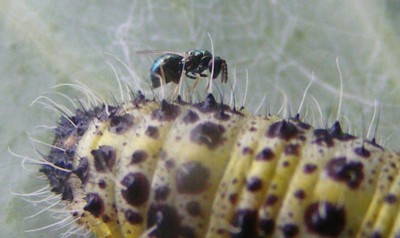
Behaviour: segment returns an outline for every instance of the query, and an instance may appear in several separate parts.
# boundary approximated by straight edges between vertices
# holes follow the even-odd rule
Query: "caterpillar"
[[[115,105],[104,104],[90,109],[76,109],[74,116],[62,116],[56,129],[53,145],[40,171],[46,175],[54,193],[59,194],[76,224],[94,233],[97,237],[110,238],[130,237],[134,238],[155,237],[159,238],[220,237],[246,238],[259,237],[400,237],[400,153],[384,148],[372,140],[357,137],[343,131],[338,121],[328,128],[315,128],[301,120],[300,116],[281,118],[272,115],[256,116],[218,101],[210,94],[201,102],[184,101],[179,95],[174,101],[148,99],[140,92],[131,100]]]

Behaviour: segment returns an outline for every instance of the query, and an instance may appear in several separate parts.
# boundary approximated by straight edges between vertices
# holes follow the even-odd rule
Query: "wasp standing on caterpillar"
[[[258,116],[217,101],[211,92],[203,101],[192,102],[179,96],[174,100],[148,99],[140,92],[129,100],[116,105],[107,104],[89,90],[79,86],[89,102],[98,102],[94,107],[86,108],[83,100],[81,109],[75,107],[75,113],[69,113],[67,108],[54,105],[64,111],[56,128],[54,141],[50,147],[50,152],[37,162],[41,167],[40,171],[48,178],[51,189],[63,203],[61,214],[67,218],[37,230],[47,229],[62,223],[77,224],[62,236],[93,233],[100,238],[259,238],[279,237],[283,238],[306,237],[320,238],[335,237],[400,237],[400,154],[377,144],[375,139],[360,138],[345,132],[339,123],[341,99],[339,105],[337,121],[329,128],[315,128],[297,115],[293,118],[281,118],[272,115]],[[208,51],[192,50],[185,57],[171,53],[166,53],[156,60],[151,71],[159,71],[164,81],[180,83],[179,73],[190,78],[206,77],[203,73],[208,67],[214,79],[222,72],[222,81],[226,80],[226,62],[219,58],[217,63]],[[215,64],[215,68],[210,69],[209,64]]]
[[[226,83],[228,79],[228,71],[226,61],[219,57],[214,57],[208,50],[191,49],[181,55],[174,53],[166,53],[158,57],[154,62],[150,69],[150,76],[153,88],[157,88],[161,86],[161,80],[164,79],[166,84],[172,82],[178,84],[183,73],[187,78],[196,79],[199,77],[207,77],[207,75],[203,72],[208,69],[211,74],[212,72],[212,79],[217,78],[221,73],[221,82]]]

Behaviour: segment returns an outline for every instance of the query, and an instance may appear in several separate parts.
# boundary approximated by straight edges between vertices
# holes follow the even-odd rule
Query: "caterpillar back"
[[[400,154],[384,149],[376,143],[345,133],[337,121],[330,128],[316,129],[298,117],[282,119],[274,116],[254,116],[248,113],[217,102],[210,93],[204,101],[197,103],[184,102],[180,97],[173,102],[148,100],[141,93],[131,100],[116,106],[104,105],[87,110],[77,110],[74,116],[60,120],[51,152],[46,158],[49,163],[40,168],[46,175],[54,192],[60,194],[76,223],[87,228],[99,237],[109,238],[132,237],[184,238],[195,237],[375,237],[400,237]]]

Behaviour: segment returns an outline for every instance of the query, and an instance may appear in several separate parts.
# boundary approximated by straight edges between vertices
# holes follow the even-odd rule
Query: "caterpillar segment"
[[[77,110],[74,117],[59,120],[54,146],[47,157],[51,164],[43,166],[41,170],[47,175],[53,191],[61,196],[78,225],[85,227],[101,238],[151,238],[190,238],[315,237],[400,237],[400,154],[382,148],[373,141],[368,141],[343,132],[338,122],[326,129],[316,129],[296,117],[284,120],[274,116],[254,116],[215,101],[211,93],[203,102],[195,103],[185,102],[179,98],[174,102],[148,100],[141,95],[131,101],[118,106],[100,106],[88,111]]]

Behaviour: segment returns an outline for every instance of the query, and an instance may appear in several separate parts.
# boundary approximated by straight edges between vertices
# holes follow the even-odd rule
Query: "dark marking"
[[[384,201],[389,204],[395,204],[397,200],[397,199],[396,195],[392,194],[389,194],[385,196]]]
[[[154,192],[155,195],[154,196],[156,201],[165,200],[166,200],[170,193],[170,188],[166,186],[159,186],[161,187],[157,187]]]
[[[249,130],[250,132],[254,132],[257,131],[257,128],[252,126]]]
[[[309,205],[306,210],[304,214],[304,220],[309,231],[316,234],[321,236],[336,237],[340,235],[344,228],[346,223],[346,213],[344,208],[332,203],[328,202],[316,202]]]
[[[182,95],[178,95],[175,101],[174,102],[180,105],[187,105],[188,103],[183,100],[181,96]]]
[[[271,125],[268,129],[266,135],[267,136],[271,138],[277,137],[279,138],[287,141],[295,137],[299,134],[299,131],[295,125],[285,120],[281,120],[283,121],[276,122]]]
[[[180,112],[180,107],[177,105],[168,103],[166,100],[162,100],[161,105],[162,106],[158,109],[155,109],[152,113],[152,119],[158,120],[161,121],[170,121],[174,120],[179,116]]]
[[[213,95],[212,94],[208,94],[207,97],[204,102],[197,104],[193,105],[196,107],[202,112],[210,112],[214,111],[218,109],[218,105],[219,105],[216,101]]]
[[[103,215],[102,217],[102,221],[105,223],[109,223],[111,220],[111,218],[107,215]]]
[[[307,174],[310,174],[314,172],[317,168],[317,166],[313,164],[308,164],[310,163],[306,164],[305,164],[303,168],[303,172]]]
[[[294,237],[298,234],[299,230],[298,226],[294,224],[285,224],[282,228],[281,230],[283,234],[284,237],[286,238],[290,238]]]
[[[94,157],[94,161],[95,169],[100,172],[104,172],[108,170],[112,170],[113,167],[115,163],[116,157],[116,153],[112,146],[101,145],[98,150],[92,150],[91,153]]]
[[[346,183],[349,188],[355,189],[359,187],[362,182],[364,178],[363,168],[363,164],[359,162],[351,161],[347,162],[347,157],[338,157],[336,158],[332,158],[327,164],[325,168],[328,175],[332,178],[337,181]]]
[[[235,205],[236,204],[238,199],[238,195],[235,193],[231,194],[230,193],[228,200],[229,198],[230,203],[233,205]]]
[[[180,234],[181,236],[179,237],[186,238],[195,238],[197,237],[195,232],[193,228],[188,226],[184,226],[182,227],[181,228]]]
[[[243,116],[243,113],[240,112],[235,109],[231,109],[228,105],[220,103],[221,104],[217,103],[213,95],[212,94],[208,94],[207,99],[206,97],[205,101],[199,103],[193,104],[193,106],[202,112],[205,113],[218,112],[216,113],[227,111],[234,114],[238,115]]]
[[[267,206],[271,206],[275,204],[278,200],[278,197],[276,195],[272,194],[273,195],[269,195],[266,199],[265,204]]]
[[[159,131],[157,127],[153,126],[148,126],[145,132],[146,135],[154,139],[158,139],[159,137]]]
[[[382,238],[383,237],[381,233],[379,232],[381,231],[376,231],[372,232],[372,233],[370,237],[371,238]]]
[[[301,129],[308,130],[311,128],[311,125],[308,124],[301,121],[300,119],[300,115],[299,114],[295,114],[297,115],[291,119],[291,120],[295,122],[297,126],[301,128]]]
[[[313,133],[315,138],[312,143],[315,143],[319,145],[323,145],[328,147],[332,147],[334,144],[333,137],[330,135],[328,130],[324,129],[315,129]]]
[[[303,200],[306,196],[305,192],[303,191],[305,190],[299,189],[294,192],[294,196],[298,199]]]
[[[183,122],[187,124],[195,123],[195,122],[199,120],[199,117],[197,113],[191,110],[188,110],[185,114],[183,118]]]
[[[176,176],[176,183],[177,189],[179,193],[192,194],[197,194],[203,192],[207,187],[210,175],[210,171],[199,162],[195,161],[191,161],[181,165],[178,170]]]
[[[273,234],[273,232],[275,228],[275,221],[271,219],[268,219],[264,218],[260,220],[259,225],[259,226],[261,230],[264,234],[265,235],[269,235]]]
[[[135,225],[142,224],[143,220],[143,218],[140,213],[133,211],[129,209],[124,212],[124,214],[126,219],[130,224]]]
[[[225,128],[221,125],[213,123],[208,121],[198,125],[192,130],[190,135],[191,141],[192,141],[200,145],[206,145],[209,149],[213,149],[217,148],[220,144],[222,144],[224,140],[223,137],[225,130]]]
[[[136,164],[140,163],[144,161],[148,158],[148,155],[146,151],[142,150],[139,150],[135,151],[132,155],[131,160],[131,164]]]
[[[100,179],[98,183],[98,185],[101,189],[105,189],[107,185],[106,181],[102,179]]]
[[[226,121],[230,119],[229,113],[228,115],[224,110],[220,110],[220,111],[215,113],[214,115],[214,119],[215,118],[219,120]]]
[[[175,167],[175,160],[173,159],[169,159],[165,161],[165,166],[167,169],[171,169]]]
[[[177,212],[175,208],[168,205],[161,204],[159,205],[152,204],[148,209],[147,220],[147,228],[156,227],[156,229],[149,234],[149,237],[166,238],[178,238],[180,229],[180,219]]]
[[[247,190],[252,191],[250,192],[255,192],[260,190],[262,188],[263,184],[262,180],[260,178],[256,177],[252,176],[254,177],[251,177],[251,178],[247,180],[246,185]]]
[[[237,232],[231,233],[231,237],[234,238],[246,238],[257,237],[257,230],[256,226],[258,217],[258,213],[256,210],[242,209],[243,210],[239,210],[235,213],[231,223],[235,228],[239,228]]]
[[[126,114],[122,116],[110,116],[110,125],[109,130],[111,133],[120,134],[121,134],[125,132],[130,128],[132,127],[133,123],[133,116],[129,114]]]
[[[138,91],[135,95],[133,92],[130,94],[133,94],[133,104],[137,106],[141,103],[145,103],[146,101],[145,95],[139,90]]]
[[[242,154],[245,155],[249,155],[253,154],[253,150],[249,147],[244,147],[242,151]]]
[[[53,145],[64,148],[64,152],[56,148],[51,148],[50,153],[46,156],[46,160],[51,164],[45,164],[40,168],[40,172],[42,172],[47,176],[52,192],[61,195],[61,199],[71,201],[75,198],[72,192],[71,184],[68,181],[72,172],[59,170],[58,168],[66,169],[77,174],[81,173],[81,178],[85,183],[85,176],[86,172],[84,168],[81,172],[78,170],[73,171],[73,162],[76,158],[75,149],[76,151],[76,143],[71,143],[67,144],[68,140],[73,139],[73,142],[79,141],[81,137],[87,130],[91,122],[96,118],[101,121],[105,121],[108,117],[108,112],[114,113],[113,107],[108,107],[110,111],[107,111],[104,105],[103,106],[99,106],[89,110],[85,110],[78,109],[75,111],[75,115],[68,118],[64,117],[61,117],[58,123],[58,127],[54,130],[55,134]]]
[[[283,167],[289,167],[290,165],[291,164],[287,161],[284,161],[282,164]]]
[[[77,168],[73,170],[73,174],[74,172],[79,178],[83,184],[87,184],[86,183],[88,179],[89,171],[89,163],[87,157],[82,157]]]
[[[275,155],[273,151],[269,148],[264,148],[262,151],[257,154],[256,159],[256,160],[269,161],[274,159],[275,157]]]
[[[286,155],[290,155],[299,156],[300,154],[300,146],[297,144],[289,144],[284,147],[284,152]]]
[[[188,214],[194,217],[200,216],[202,213],[200,204],[196,201],[191,201],[187,203],[185,207],[187,212],[188,212]]]
[[[133,206],[139,206],[143,204],[148,200],[150,188],[150,184],[146,176],[141,173],[130,173],[124,177],[121,181],[121,184],[127,188],[121,191],[121,193],[123,197],[126,201],[129,204]]]
[[[360,156],[365,158],[369,158],[371,154],[372,153],[368,150],[364,148],[366,147],[362,146],[360,147],[358,147],[354,149],[355,154],[359,155]]]
[[[217,234],[222,235],[226,233],[226,231],[224,229],[220,228],[218,229],[217,230]]]
[[[94,217],[100,217],[104,211],[104,204],[102,198],[96,193],[88,193],[86,196],[86,200],[87,204],[84,206],[83,210],[90,212]]]
[[[67,200],[72,201],[74,197],[73,195],[72,188],[70,184],[67,184],[63,186],[63,190],[61,198],[63,200]],[[53,189],[52,190],[54,193]]]
[[[329,134],[334,138],[341,141],[347,141],[355,139],[356,137],[349,134],[343,132],[339,122],[337,121],[336,121],[329,130]]]

